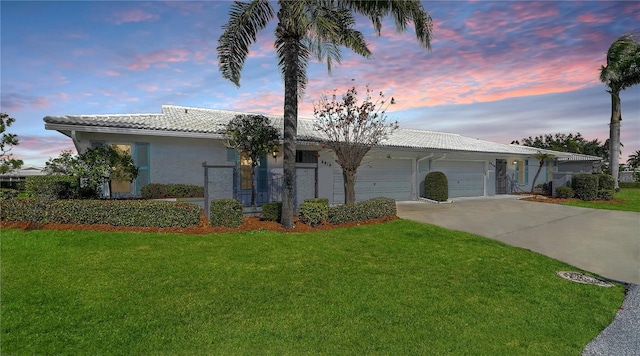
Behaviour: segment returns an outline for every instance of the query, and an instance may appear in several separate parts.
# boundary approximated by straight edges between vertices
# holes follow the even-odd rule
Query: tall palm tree
[[[619,191],[618,179],[619,167],[620,145],[621,109],[620,92],[630,87],[640,83],[640,44],[634,34],[628,33],[620,37],[612,43],[607,53],[607,65],[600,68],[600,79],[608,88],[611,98],[610,141],[609,152],[610,172],[615,180],[615,190]]]
[[[231,7],[228,23],[223,26],[224,32],[219,39],[217,50],[220,70],[224,78],[228,79],[238,86],[240,85],[240,74],[249,50],[249,46],[257,41],[257,33],[266,27],[269,22],[277,17],[277,25],[275,31],[275,47],[284,82],[284,125],[283,156],[284,168],[282,226],[288,229],[293,228],[293,208],[295,180],[295,158],[297,126],[298,101],[304,92],[307,82],[307,64],[313,55],[320,61],[326,60],[329,73],[334,61],[339,63],[341,59],[341,47],[346,47],[366,58],[370,58],[371,54],[362,33],[354,29],[356,14],[364,15],[372,21],[376,34],[380,35],[382,19],[387,15],[391,15],[399,32],[405,31],[408,24],[413,23],[419,44],[426,49],[430,49],[432,22],[429,14],[425,12],[420,2],[415,0],[362,1],[348,0],[322,0],[276,1],[279,9],[276,15],[270,2],[266,0],[254,0],[244,2],[236,1]]]

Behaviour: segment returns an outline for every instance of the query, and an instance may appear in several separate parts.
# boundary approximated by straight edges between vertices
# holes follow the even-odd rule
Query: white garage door
[[[398,201],[412,200],[412,160],[392,159],[382,159],[363,163],[358,169],[355,187],[356,195],[356,201],[362,201],[376,197],[385,197],[392,198]],[[341,167],[337,166],[334,170],[334,203],[344,203],[344,187]]]
[[[450,198],[461,197],[480,196],[484,196],[484,162],[462,161],[434,161],[431,166],[431,171],[440,171],[444,173],[448,179],[449,195]]]

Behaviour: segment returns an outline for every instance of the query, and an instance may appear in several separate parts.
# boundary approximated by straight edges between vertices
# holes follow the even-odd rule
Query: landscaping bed
[[[89,231],[101,231],[110,232],[114,231],[127,232],[150,232],[171,233],[194,234],[204,234],[263,230],[277,232],[295,232],[299,233],[304,232],[325,231],[337,228],[375,224],[395,220],[398,218],[395,216],[356,222],[352,222],[336,225],[325,223],[316,226],[312,226],[299,222],[298,217],[295,217],[295,227],[291,230],[283,229],[280,223],[272,221],[264,221],[257,217],[245,217],[242,225],[237,228],[230,228],[210,225],[208,220],[202,211],[200,221],[197,226],[181,227],[170,227],[162,228],[144,227],[114,226],[106,224],[96,224],[92,225],[82,224],[65,224],[53,223],[35,224],[31,222],[16,222],[0,221],[0,228],[16,228],[24,230],[40,229],[66,231],[66,230]]]

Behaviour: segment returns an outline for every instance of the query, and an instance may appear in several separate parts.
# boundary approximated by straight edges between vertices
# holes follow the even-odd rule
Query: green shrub
[[[141,197],[144,199],[148,199],[165,197],[168,195],[166,185],[162,184],[152,183],[141,188]]]
[[[58,199],[75,199],[80,197],[80,185],[78,179],[70,176],[58,175],[46,175],[42,176],[31,176],[26,178],[25,185],[25,190],[28,196],[35,198]]]
[[[599,200],[601,200],[608,201],[613,199],[615,191],[614,189],[609,189],[607,190],[599,190],[597,196]]]
[[[233,199],[220,199],[218,200],[212,200],[210,206],[210,215],[209,219],[212,226],[221,226],[235,228],[239,227],[243,223],[244,219],[242,207],[242,203],[240,201]]]
[[[195,185],[175,184],[170,184],[167,189],[168,189],[169,196],[174,197],[181,198],[204,197],[204,187]]]
[[[438,171],[434,171],[427,174],[424,181],[425,195],[426,198],[436,201],[446,201],[448,198],[448,182],[446,177],[444,173]]]
[[[153,199],[173,197],[179,198],[204,197],[204,188],[196,185],[174,184],[167,184],[151,183],[141,189],[141,196],[145,199]]]
[[[282,214],[282,202],[269,202],[271,203],[266,203],[262,205],[262,220],[269,221],[273,221],[280,222]]]
[[[561,186],[555,189],[556,195],[556,197],[561,198],[572,198],[574,195],[573,189],[571,187]]]
[[[579,174],[572,177],[572,187],[574,192],[574,196],[579,199],[586,201],[592,201],[597,198],[598,186],[598,176],[593,174]]]
[[[165,227],[184,227],[196,225],[200,222],[200,207],[193,204],[156,201],[126,200],[57,200],[40,207],[45,201],[37,199],[10,200],[11,204],[2,204],[1,220],[14,221],[33,221],[43,223],[85,224],[106,224],[116,226],[154,227],[160,228]]]
[[[42,222],[46,221],[47,213],[46,208],[49,204],[44,204],[44,200],[33,198],[24,198],[22,199],[12,199],[0,201],[0,220],[5,221],[13,221],[18,222],[22,221],[33,222]]]
[[[356,221],[366,221],[366,220],[396,215],[396,205],[394,199],[380,197],[382,198],[375,198],[354,204],[333,206],[329,210],[329,216],[328,221],[332,224],[336,225]]]
[[[615,188],[615,181],[614,177],[608,174],[604,173],[599,173],[601,174],[597,174],[598,180],[598,190],[614,190]]]
[[[640,182],[619,182],[619,187],[622,188],[640,188]]]
[[[17,198],[20,193],[18,190],[14,189],[4,188],[0,188],[0,200],[12,199]]]
[[[390,198],[382,197],[376,197],[378,198],[373,198],[364,202],[366,208],[367,214],[367,219],[372,219],[385,217],[390,216],[396,216],[397,212],[395,200]]]
[[[299,209],[299,217],[300,221],[306,224],[313,226],[319,225],[328,220],[329,214],[329,208],[328,199],[324,198],[312,198],[304,201],[301,205]]]
[[[542,183],[537,185],[534,187],[540,189],[541,193],[544,195],[548,195],[551,193],[549,183]]]

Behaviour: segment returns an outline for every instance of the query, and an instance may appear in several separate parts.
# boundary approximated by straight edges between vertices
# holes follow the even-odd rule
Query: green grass
[[[576,270],[570,266],[535,253],[481,237],[399,219],[386,224],[339,229],[321,233],[283,234],[264,231],[200,236],[160,234],[5,230],[1,231],[1,355],[90,354],[220,354],[224,355],[377,354],[580,355],[582,348],[611,322],[625,295],[622,286],[607,288],[570,282],[555,276],[557,270]]]
[[[589,208],[626,211],[640,212],[640,188],[623,188],[613,196],[615,200],[622,200],[622,203],[618,203],[602,201],[575,201],[563,203],[565,205]]]

